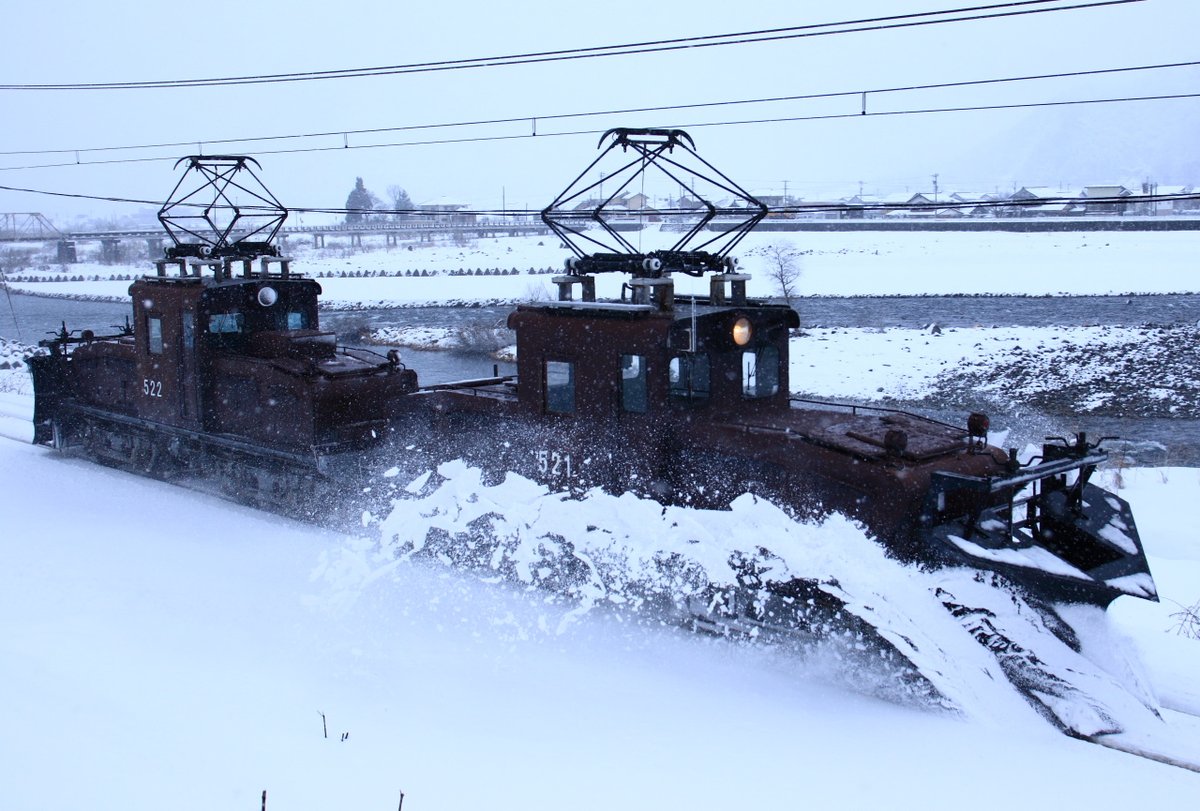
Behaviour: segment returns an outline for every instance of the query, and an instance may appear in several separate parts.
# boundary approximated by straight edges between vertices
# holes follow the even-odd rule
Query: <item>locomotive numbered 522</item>
[[[66,331],[44,343],[51,353],[29,359],[35,382],[35,442],[82,450],[95,459],[159,476],[186,477],[214,482],[229,494],[303,510],[315,509],[313,497],[329,489],[362,448],[379,444],[404,398],[417,389],[416,374],[391,357],[338,347],[335,334],[319,329],[319,283],[291,272],[289,259],[278,257],[269,241],[283,220],[278,216],[266,240],[254,241],[210,228],[208,242],[188,243],[178,239],[166,258],[156,261],[156,273],[137,280],[130,287],[132,317],[120,334],[99,337],[87,330],[76,336]],[[189,157],[189,171],[253,174],[244,157]]]

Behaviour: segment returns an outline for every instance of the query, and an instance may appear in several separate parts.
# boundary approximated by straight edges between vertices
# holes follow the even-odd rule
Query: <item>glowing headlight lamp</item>
[[[744,317],[740,317],[734,323],[732,329],[732,339],[737,346],[746,346],[751,340],[753,333],[753,329],[749,320]]]

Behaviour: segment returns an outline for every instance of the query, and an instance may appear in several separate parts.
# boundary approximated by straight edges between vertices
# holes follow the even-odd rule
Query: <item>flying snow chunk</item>
[[[432,471],[426,471],[408,484],[405,488],[405,491],[411,494],[416,494],[423,490],[429,480]]]

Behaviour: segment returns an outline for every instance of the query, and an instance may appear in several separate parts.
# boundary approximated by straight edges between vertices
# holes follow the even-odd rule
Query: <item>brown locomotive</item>
[[[186,477],[213,482],[232,495],[309,512],[364,448],[378,444],[407,395],[417,390],[416,374],[391,357],[338,347],[335,334],[318,329],[319,283],[291,273],[289,260],[275,256],[269,243],[283,217],[270,214],[267,241],[230,241],[228,228],[205,243],[178,242],[167,258],[156,261],[156,273],[131,284],[132,317],[121,334],[99,337],[88,330],[75,337],[66,331],[44,344],[51,354],[29,358],[35,382],[35,442],[77,449],[98,460],[162,477]],[[191,157],[189,170],[251,173],[244,157]],[[169,233],[176,236],[169,213],[163,215]]]
[[[598,206],[581,214],[574,203],[594,189],[578,179],[542,216],[576,253],[556,281],[559,300],[521,305],[508,319],[517,336],[517,376],[419,387],[414,373],[391,358],[341,348],[318,326],[318,283],[298,275],[263,241],[231,240],[232,226],[205,245],[183,243],[130,289],[134,317],[126,335],[63,334],[47,343],[51,354],[30,359],[36,387],[35,440],[162,476],[192,476],[218,482],[241,497],[316,511],[325,490],[354,492],[371,469],[406,462],[416,470],[458,456],[498,473],[513,471],[562,489],[632,490],[675,503],[717,507],[750,490],[803,516],[838,511],[859,519],[896,555],[907,559],[996,570],[1048,597],[1105,605],[1121,593],[1155,600],[1155,589],[1128,504],[1088,481],[1106,454],[1080,434],[1073,442],[1047,443],[1039,460],[1027,465],[987,442],[987,419],[979,414],[957,427],[895,410],[800,401],[788,393],[789,332],[799,324],[792,308],[746,297],[746,280],[728,253],[765,213],[765,207],[717,172],[713,184],[739,198],[728,207],[705,203],[703,219],[665,251],[637,252]],[[681,175],[691,142],[680,131],[615,130],[608,149],[633,150],[632,173],[663,164]],[[614,271],[631,276],[621,301],[597,301],[594,274]],[[709,296],[676,299],[672,274],[710,277]],[[716,238],[690,248],[718,217],[736,220]],[[192,165],[222,160],[247,170],[244,158],[192,158]],[[587,252],[580,241],[610,250]]]

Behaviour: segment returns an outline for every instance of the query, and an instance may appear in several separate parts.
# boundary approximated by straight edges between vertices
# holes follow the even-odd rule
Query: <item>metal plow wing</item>
[[[1125,500],[1089,482],[1097,465],[1107,460],[1107,454],[1093,446],[1081,435],[1074,445],[1046,444],[1041,458],[1024,467],[1014,465],[1007,476],[975,477],[941,471],[933,475],[926,511],[927,525],[922,532],[929,545],[943,561],[998,571],[1049,600],[1107,605],[1120,594],[1157,601],[1157,593],[1130,507]]]

